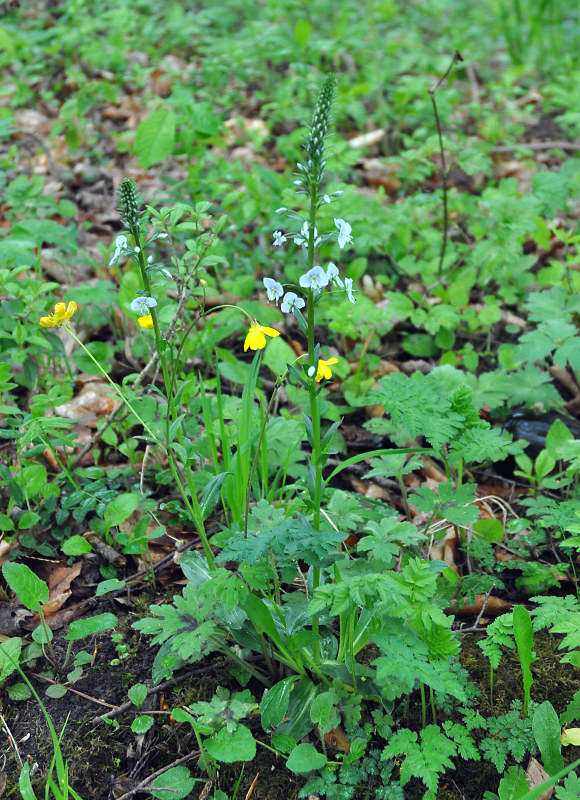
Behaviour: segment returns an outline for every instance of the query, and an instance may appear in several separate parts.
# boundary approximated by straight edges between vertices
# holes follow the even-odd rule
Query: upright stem
[[[197,497],[197,493],[191,468],[184,465],[185,476],[187,483],[188,493],[186,493],[172,452],[168,434],[171,422],[177,419],[177,410],[173,393],[173,388],[166,356],[166,342],[162,337],[157,314],[154,306],[151,311],[157,350],[162,371],[168,407],[166,419],[166,449],[169,465],[189,515],[195,526],[201,540],[208,565],[213,569],[214,559],[206,534],[202,512]],[[133,226],[131,232],[138,248],[138,263],[144,288],[147,293],[151,296],[151,284],[146,265],[139,229]],[[180,446],[185,449],[185,438],[180,424],[176,432],[177,440]]]

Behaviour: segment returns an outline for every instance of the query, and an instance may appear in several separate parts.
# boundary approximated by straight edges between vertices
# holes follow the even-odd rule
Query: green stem
[[[214,568],[214,560],[205,529],[203,516],[199,503],[192,470],[184,464],[185,476],[187,482],[188,496],[185,491],[171,449],[171,443],[169,439],[169,432],[171,421],[175,421],[178,417],[173,390],[173,382],[170,376],[166,355],[167,342],[162,337],[157,314],[154,306],[151,313],[157,350],[162,371],[168,407],[166,418],[166,451],[171,470],[189,515],[194,524],[201,539],[206,559],[210,568]],[[146,263],[140,235],[138,230],[131,230],[136,245],[140,248],[138,254],[138,263],[144,288],[147,293],[151,296],[151,283],[146,267]],[[185,439],[181,425],[179,425],[176,432],[177,440],[180,446],[186,450]]]

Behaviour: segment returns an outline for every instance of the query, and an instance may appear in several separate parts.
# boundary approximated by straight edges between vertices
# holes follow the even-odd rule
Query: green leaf
[[[565,767],[561,750],[561,729],[558,715],[549,701],[544,701],[541,705],[535,708],[532,721],[532,730],[542,756],[542,762],[549,775],[554,775]]]
[[[73,535],[66,540],[60,547],[65,555],[74,556],[80,555],[92,551],[92,546],[85,538],[79,535]]]
[[[280,681],[267,691],[260,705],[260,709],[262,726],[267,733],[273,727],[277,727],[282,721],[287,711],[290,699],[290,694],[296,680],[296,676],[291,676]]]
[[[552,458],[556,460],[563,457],[569,442],[574,439],[569,429],[562,420],[556,419],[550,428],[546,437],[546,449]]]
[[[513,610],[513,623],[514,637],[522,670],[524,694],[524,715],[526,714],[530,696],[530,689],[533,682],[533,678],[530,667],[533,660],[533,634],[531,618],[528,610],[523,606],[515,606]]]
[[[117,526],[125,522],[138,507],[140,500],[137,494],[131,493],[124,493],[118,495],[112,500],[108,504],[105,510],[104,519],[107,530],[113,526]]]
[[[139,716],[134,719],[131,725],[131,729],[133,733],[138,734],[144,734],[152,727],[154,723],[154,719],[149,715],[144,714]]]
[[[8,562],[2,568],[3,576],[11,590],[14,591],[23,605],[30,610],[38,612],[41,605],[47,602],[49,597],[49,590],[47,584],[32,572],[29,567],[23,564],[12,563]]]
[[[68,692],[65,686],[59,684],[55,684],[50,686],[46,689],[45,695],[54,699],[58,699],[64,696]]]
[[[65,638],[70,641],[77,641],[88,636],[97,634],[115,627],[118,621],[116,616],[111,613],[105,613],[84,619],[71,622],[68,633]]]
[[[24,683],[20,682],[21,683],[14,684],[6,688],[7,693],[10,699],[16,701],[23,701],[29,699],[32,695],[32,694],[28,686]]]
[[[96,596],[101,596],[111,591],[122,589],[126,586],[125,582],[115,578],[100,582],[96,590]]]
[[[29,511],[25,511],[20,517],[18,521],[18,526],[19,530],[27,529],[31,528],[38,523],[40,519],[40,515],[35,512]]]
[[[175,142],[175,135],[176,117],[174,111],[167,107],[160,107],[147,118],[138,126],[135,138],[135,152],[142,167],[146,169],[153,165],[162,161],[172,154]]]
[[[230,734],[225,726],[215,735],[208,738],[205,742],[205,746],[210,756],[216,760],[225,763],[233,763],[239,761],[250,761],[254,759],[256,752],[256,742],[252,734],[248,728],[243,725],[238,724],[235,730]]]
[[[7,515],[2,513],[0,516],[0,531],[13,531],[15,528],[14,523],[11,518]]]
[[[308,743],[302,743],[293,749],[286,763],[288,769],[297,774],[306,774],[312,771],[321,769],[326,765],[327,759],[325,755],[317,751],[314,746]]]
[[[147,695],[147,687],[141,683],[137,683],[130,687],[128,691],[128,695],[129,699],[137,708],[141,708],[145,699]]]
[[[510,766],[505,775],[500,782],[498,790],[500,800],[521,800],[529,790],[529,786],[524,769],[519,766]]]
[[[37,800],[33,790],[30,778],[30,763],[25,762],[20,773],[19,780],[19,789],[22,796],[22,800]]]
[[[294,28],[294,37],[299,46],[303,49],[305,48],[310,38],[312,31],[311,25],[307,19],[301,19],[296,24]]]
[[[98,341],[87,342],[85,347],[106,373],[111,370],[114,351],[112,347],[104,342]],[[101,372],[93,360],[84,349],[76,349],[73,354],[73,360],[81,372],[85,372],[91,375],[99,375]]]
[[[472,527],[474,531],[480,537],[489,542],[501,542],[504,534],[504,530],[502,522],[497,519],[480,519],[473,523]]]
[[[195,781],[191,776],[190,772],[187,767],[177,766],[168,770],[151,782],[150,786],[152,796],[161,800],[182,800],[190,795],[195,785]]]
[[[19,658],[22,646],[22,639],[18,637],[11,637],[0,643],[0,686],[4,683],[5,679],[16,670],[19,664]]]

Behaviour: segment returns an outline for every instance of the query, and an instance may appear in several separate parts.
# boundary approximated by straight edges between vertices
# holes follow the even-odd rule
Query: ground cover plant
[[[343,798],[480,800],[580,796],[580,605],[577,588],[580,440],[578,216],[578,10],[573,3],[349,3],[223,3],[218,5],[66,2],[2,4],[0,57],[6,78],[0,97],[1,224],[0,255],[0,496],[2,748],[0,795],[25,798]]]

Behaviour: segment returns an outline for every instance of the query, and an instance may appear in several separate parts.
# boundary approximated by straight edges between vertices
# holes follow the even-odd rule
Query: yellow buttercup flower
[[[255,319],[251,324],[244,343],[244,351],[247,351],[248,349],[255,350],[263,349],[266,345],[266,335],[272,337],[276,337],[280,335],[278,331],[270,327],[260,325]]]
[[[56,303],[53,314],[43,317],[39,321],[40,325],[45,328],[56,327],[69,320],[77,309],[77,303],[71,300],[68,305],[63,302]]]
[[[154,328],[152,315],[148,315],[140,316],[137,321],[140,326],[145,329],[150,329]]]
[[[318,367],[315,379],[318,383],[323,380],[328,380],[332,378],[332,372],[329,366],[338,363],[338,358],[334,357],[327,360],[319,359],[318,363]]]

